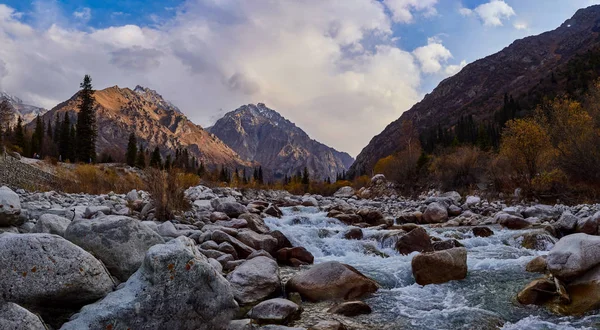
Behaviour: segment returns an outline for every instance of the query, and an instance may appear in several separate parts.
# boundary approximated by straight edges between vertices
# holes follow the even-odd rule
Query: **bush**
[[[460,190],[469,188],[481,181],[486,172],[485,167],[488,156],[477,147],[468,147],[459,147],[447,153],[438,156],[434,158],[430,166],[430,170],[436,181],[440,183],[442,189],[447,190]]]
[[[182,212],[188,210],[191,206],[184,196],[184,191],[191,186],[187,185],[194,180],[187,174],[182,173],[174,169],[168,172],[154,168],[147,168],[144,173],[147,190],[151,196],[155,210],[155,217],[159,220],[169,220],[178,212]]]

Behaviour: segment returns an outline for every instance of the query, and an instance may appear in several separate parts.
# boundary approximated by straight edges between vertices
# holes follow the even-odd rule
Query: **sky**
[[[133,88],[140,85],[154,89],[176,105],[194,122],[207,128],[224,114],[244,104],[263,102],[302,128],[314,139],[356,156],[371,139],[437,86],[440,81],[456,73],[469,63],[498,51],[518,39],[556,28],[581,8],[600,3],[598,0],[266,0],[0,0],[0,89],[21,98],[29,104],[50,108],[71,97],[77,90],[84,75],[91,74],[95,89],[116,86]]]

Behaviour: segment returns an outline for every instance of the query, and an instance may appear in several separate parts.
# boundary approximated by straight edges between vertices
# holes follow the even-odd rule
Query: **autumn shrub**
[[[467,189],[480,182],[486,171],[485,166],[488,156],[477,147],[464,146],[455,148],[450,151],[434,157],[430,166],[430,170],[431,174],[434,178],[444,190],[460,190]]]
[[[191,206],[184,196],[184,191],[190,186],[186,185],[192,180],[187,174],[182,173],[177,170],[166,171],[154,168],[147,168],[144,173],[144,177],[147,189],[151,197],[155,210],[155,217],[159,220],[169,220],[178,212],[182,212],[188,210]]]
[[[60,164],[53,167],[55,175],[58,179],[57,188],[62,191],[72,193],[105,194],[112,192],[123,194],[128,192],[134,189],[141,190],[145,189],[145,185],[141,178],[136,173],[126,172],[120,169],[88,164],[68,165],[64,166]]]

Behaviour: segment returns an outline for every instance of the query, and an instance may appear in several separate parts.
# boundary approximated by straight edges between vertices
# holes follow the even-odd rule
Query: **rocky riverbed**
[[[594,329],[599,327],[600,289],[600,205],[545,205],[485,200],[476,196],[433,192],[413,200],[396,196],[384,177],[375,177],[369,187],[356,192],[350,187],[341,188],[333,197],[291,195],[287,192],[191,187],[185,193],[193,208],[169,221],[156,221],[150,195],[135,190],[125,195],[111,194],[97,196],[54,192],[30,192],[0,187],[0,329],[15,329],[303,329]]]

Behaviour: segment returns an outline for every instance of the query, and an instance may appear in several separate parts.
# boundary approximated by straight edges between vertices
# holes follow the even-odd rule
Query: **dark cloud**
[[[154,49],[143,48],[138,46],[139,47],[125,48],[116,50],[110,53],[111,58],[109,62],[124,70],[139,71],[145,71],[154,69],[160,65],[160,59],[163,54],[162,52]]]
[[[256,82],[250,79],[242,73],[237,72],[231,76],[227,81],[227,85],[231,91],[239,91],[247,95],[252,95],[258,93],[260,90],[260,85]]]

